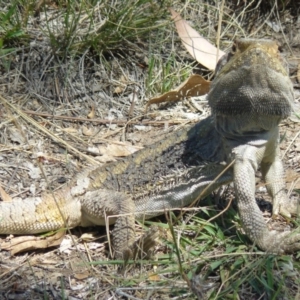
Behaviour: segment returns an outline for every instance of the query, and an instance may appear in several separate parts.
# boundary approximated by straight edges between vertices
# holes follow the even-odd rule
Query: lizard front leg
[[[82,226],[97,225],[105,225],[108,221],[110,225],[114,223],[113,237],[112,239],[114,251],[114,257],[118,259],[124,259],[126,260],[132,256],[133,246],[135,238],[135,219],[134,215],[135,211],[135,206],[133,200],[127,195],[125,193],[108,190],[94,190],[85,193],[84,197],[82,196],[80,200],[82,207]]]
[[[288,197],[285,190],[286,189],[283,163],[279,156],[278,149],[276,146],[274,153],[267,157],[263,159],[261,165],[261,169],[263,177],[266,183],[267,190],[273,201],[273,215],[277,215],[280,214],[287,217],[291,217],[291,214],[296,215],[298,210],[297,202],[296,204],[295,201],[291,201]]]
[[[296,232],[283,232],[279,233],[276,231],[269,231],[262,214],[255,200],[255,173],[257,169],[260,158],[265,149],[248,145],[243,145],[235,148],[234,151],[235,156],[234,171],[234,183],[237,200],[238,208],[243,227],[246,233],[250,238],[254,242],[263,250],[269,251],[275,253],[280,253],[294,251],[300,249],[300,234]]]

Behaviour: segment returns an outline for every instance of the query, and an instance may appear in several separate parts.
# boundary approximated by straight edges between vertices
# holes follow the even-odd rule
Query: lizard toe
[[[275,212],[273,210],[273,215],[278,216],[279,214],[284,217],[289,218],[290,218],[292,214],[289,208],[284,206],[280,206]]]
[[[278,203],[278,205],[274,205],[273,208],[273,215],[282,215],[282,216],[290,218],[293,215],[300,215],[300,207],[297,200],[286,198],[286,200],[284,200]]]
[[[159,227],[155,226],[152,226],[149,231],[142,235],[134,244],[132,248],[134,254],[134,258],[137,258],[142,259],[151,257],[151,252],[154,247],[157,243],[157,239],[162,235],[162,231]]]
[[[300,234],[298,230],[296,231],[297,230],[290,232],[289,231],[287,235],[285,235],[285,239],[283,239],[281,246],[282,250],[286,253],[291,253],[300,250]]]

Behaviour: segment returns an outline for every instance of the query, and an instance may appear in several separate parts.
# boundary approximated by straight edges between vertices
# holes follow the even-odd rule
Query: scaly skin
[[[273,214],[281,213],[288,216],[296,211],[286,196],[282,162],[278,155],[278,123],[289,115],[294,98],[292,86],[278,53],[276,43],[269,41],[248,39],[237,41],[231,53],[221,59],[217,68],[217,73],[208,96],[209,103],[212,108],[212,116],[191,127],[173,133],[167,138],[133,154],[120,161],[103,166],[87,169],[58,192],[45,194],[38,198],[0,204],[0,234],[23,234],[43,232],[66,227],[104,225],[108,219],[110,223],[115,223],[113,240],[116,258],[128,258],[131,254],[135,236],[134,231],[135,218],[143,220],[163,213],[170,208],[179,208],[190,204],[200,197],[204,197],[221,185],[234,181],[238,207],[245,232],[261,249],[278,253],[300,249],[300,234],[281,233],[269,231],[255,200],[255,172],[260,166],[273,200]],[[234,159],[234,164],[214,183],[216,176]]]
[[[299,234],[290,235],[286,233],[279,234],[274,231],[269,231],[255,200],[255,173],[260,166],[267,185],[267,189],[273,200],[273,215],[280,213],[286,216],[297,213],[296,206],[290,202],[285,192],[284,171],[282,163],[280,159],[278,146],[279,136],[278,126],[279,122],[290,114],[294,100],[293,87],[288,75],[287,69],[284,62],[278,52],[278,48],[275,42],[267,40],[260,40],[244,39],[236,42],[231,53],[221,59],[217,68],[217,74],[213,82],[208,98],[209,103],[212,108],[216,129],[223,137],[235,160],[233,169],[235,190],[239,212],[245,232],[261,249],[276,252],[292,251],[299,248]]]
[[[169,208],[179,208],[191,204],[197,197],[225,167],[219,163],[226,160],[225,154],[222,150],[222,140],[213,127],[213,121],[210,117],[193,126],[174,132],[165,139],[135,153],[122,160],[99,167],[90,168],[81,173],[65,187],[53,194],[49,193],[41,195],[40,197],[0,203],[0,233],[20,234],[37,233],[62,228],[80,226],[105,225],[108,217],[109,223],[115,223],[113,235],[113,242],[116,258],[130,257],[131,247],[135,239],[134,230],[135,218],[142,220],[162,214]],[[232,181],[232,172],[230,169],[202,195],[207,195],[218,186]]]

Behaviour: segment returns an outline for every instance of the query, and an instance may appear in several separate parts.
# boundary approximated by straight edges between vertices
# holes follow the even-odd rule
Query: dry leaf
[[[161,280],[161,278],[159,274],[158,274],[152,273],[154,274],[151,274],[148,276],[148,280],[151,281],[157,281]]]
[[[119,82],[119,85],[115,88],[114,92],[115,94],[119,94],[123,92],[124,92],[125,88],[126,90],[127,84],[127,80],[124,75],[122,75],[118,82]]]
[[[96,233],[83,233],[82,235],[81,233],[80,240],[80,241],[89,242],[94,241],[96,239],[95,234]]]
[[[36,193],[36,187],[34,183],[32,183],[29,188],[30,193],[33,195],[37,194]]]
[[[115,94],[121,94],[125,89],[125,87],[121,86],[119,86],[115,88],[114,93]]]
[[[9,136],[12,141],[20,144],[23,144],[26,140],[23,135],[21,131],[15,128],[10,128],[9,131]]]
[[[105,154],[101,155],[103,156],[96,156],[95,159],[96,160],[100,162],[100,163],[104,163],[116,161],[116,159],[109,155]]]
[[[91,112],[87,115],[87,118],[91,119],[95,118],[95,108],[94,104],[91,108]]]
[[[77,129],[72,127],[67,127],[69,128],[63,128],[62,131],[68,133],[73,133],[71,134],[78,133],[78,130]]]
[[[138,148],[130,145],[109,144],[105,147],[105,148],[103,147],[102,147],[99,149],[102,154],[108,154],[109,156],[118,157],[122,157],[127,156],[135,152],[141,148],[139,146]]]
[[[65,231],[60,231],[55,234],[51,236],[44,238],[33,236],[21,236],[13,238],[11,240],[3,242],[0,244],[2,250],[10,251],[11,255],[13,255],[21,252],[28,251],[36,249],[42,249],[60,245],[61,242],[65,234]]]
[[[201,64],[210,70],[214,70],[216,66],[217,61],[226,53],[220,50],[211,44],[204,38],[195,30],[183,19],[181,17],[177,12],[170,8],[170,12],[175,23],[178,34],[183,44],[187,50],[194,58],[196,60]],[[218,52],[218,57],[216,56]]]
[[[83,125],[82,130],[83,135],[88,136],[92,136],[94,134],[94,130],[92,128],[88,128],[84,126]]]
[[[81,195],[86,192],[86,190],[89,186],[90,182],[89,178],[83,178],[81,177],[77,179],[76,183],[77,184],[73,186],[70,191],[71,195],[75,197]]]
[[[113,154],[113,156],[119,156],[124,157],[122,156],[127,156],[134,153],[135,152],[141,149],[140,147],[136,147],[131,145],[121,145],[111,144],[113,145],[108,145],[108,148],[109,152]]]
[[[2,200],[8,202],[12,201],[11,195],[10,197],[4,190],[0,184],[0,195]]]
[[[28,170],[28,173],[31,179],[38,179],[42,176],[39,175],[41,175],[41,171],[39,167],[34,167],[34,165],[32,163],[28,162],[24,162],[23,166],[24,165]]]
[[[140,125],[134,125],[134,128],[139,131],[150,131],[152,128],[152,126]]]
[[[196,96],[200,96],[205,94],[209,92],[210,82],[206,80],[201,76],[196,74],[193,74],[184,82],[178,87],[176,89],[166,93],[158,97],[153,98],[149,100],[147,104],[146,109],[151,105],[154,104],[158,104],[164,102],[169,102],[183,100],[184,98]]]
[[[61,242],[59,246],[59,252],[69,255],[71,254],[73,245],[73,240],[68,234]]]
[[[87,152],[88,151],[93,154],[96,155],[97,155],[101,154],[98,147],[94,146],[90,146],[87,148]]]
[[[89,270],[87,270],[80,273],[76,273],[73,275],[75,279],[76,278],[78,280],[82,280],[87,278],[91,275]]]

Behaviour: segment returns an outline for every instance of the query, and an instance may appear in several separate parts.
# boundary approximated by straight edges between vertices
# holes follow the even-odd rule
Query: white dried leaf
[[[67,133],[78,133],[78,130],[77,129],[72,127],[70,127],[62,129],[62,131],[66,132]]]
[[[30,186],[29,191],[30,189],[31,194],[35,195],[36,191],[36,187],[34,183],[33,182]]]
[[[153,128],[151,127],[153,126],[138,125],[134,125],[134,128],[140,131],[148,131]]]
[[[30,162],[25,162],[24,165],[28,170],[28,175],[29,173],[30,178],[34,179],[38,179],[41,178],[41,172],[40,168],[36,167]]]
[[[104,163],[116,161],[117,160],[112,157],[112,156],[104,154],[105,155],[100,156],[96,156],[95,159],[96,160],[102,163]]]
[[[71,254],[72,250],[72,246],[73,244],[72,239],[66,236],[65,237],[61,243],[59,249],[60,252],[63,253],[67,254]]]
[[[81,195],[85,192],[89,185],[90,181],[90,179],[86,177],[82,177],[84,178],[79,178],[76,183],[76,187],[75,185],[71,190],[71,192],[72,196],[76,196]]]
[[[189,120],[194,120],[199,118],[199,114],[195,113],[187,112],[188,113],[183,112],[182,115]]]
[[[129,155],[135,152],[141,148],[130,145],[125,145],[113,144],[109,144],[105,147],[106,146],[100,146],[99,149],[100,153],[104,155],[107,155],[113,157],[124,157]]]
[[[87,148],[87,150],[93,153],[101,154],[98,147],[92,146],[91,146]]]
[[[107,127],[111,130],[117,130],[115,129],[119,126],[116,124],[106,124]]]
[[[86,242],[90,242],[95,240],[95,234],[91,233],[84,233],[80,236],[80,240]]]
[[[266,24],[271,28],[272,28],[274,32],[278,33],[281,29],[281,25],[279,23],[272,21],[266,20]]]
[[[25,139],[23,135],[20,131],[21,130],[19,130],[15,128],[10,128],[9,132],[9,136],[12,141],[17,143],[22,144],[25,142]]]
[[[95,250],[100,248],[104,248],[104,247],[103,243],[89,242],[89,245],[88,243],[89,250]]]

